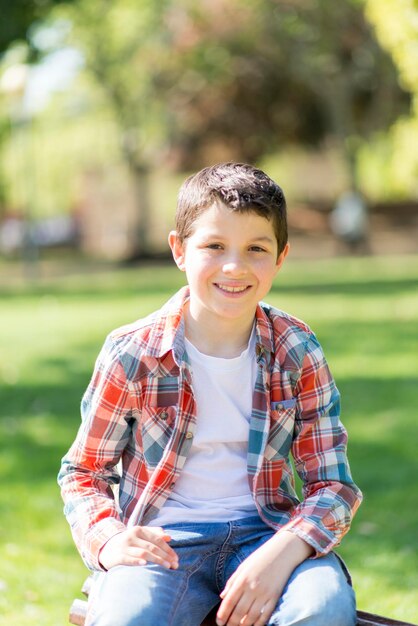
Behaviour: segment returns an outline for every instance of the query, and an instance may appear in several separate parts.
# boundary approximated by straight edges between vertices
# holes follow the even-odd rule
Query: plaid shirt
[[[167,499],[186,460],[196,426],[197,409],[193,394],[190,366],[185,352],[183,307],[189,293],[186,286],[159,311],[142,320],[112,332],[107,339],[97,361],[93,376],[82,401],[82,423],[75,441],[63,460],[59,478],[67,516],[77,547],[89,569],[101,569],[97,555],[108,539],[129,525],[149,523]],[[361,493],[352,480],[346,456],[346,432],[339,419],[339,395],[316,337],[304,323],[261,302],[256,309],[256,349],[258,366],[250,425],[247,464],[249,483],[260,517],[274,529],[285,529],[295,533],[314,548],[317,556],[325,554],[337,545],[348,530],[353,515],[361,501]],[[289,459],[290,452],[303,483],[303,501],[299,501],[295,492],[293,474]],[[112,487],[119,483],[118,506],[115,501]],[[121,462],[121,477],[116,467]]]

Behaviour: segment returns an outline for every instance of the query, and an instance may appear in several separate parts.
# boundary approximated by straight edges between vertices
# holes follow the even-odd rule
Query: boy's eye
[[[263,252],[267,251],[263,248],[259,246],[252,246],[248,249],[250,249],[250,251],[259,252]]]
[[[217,250],[222,249],[222,245],[218,243],[210,243],[212,244],[207,244],[206,248]]]

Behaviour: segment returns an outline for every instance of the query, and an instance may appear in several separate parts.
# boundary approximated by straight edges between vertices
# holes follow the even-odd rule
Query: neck
[[[240,322],[227,320],[204,320],[193,316],[189,306],[185,307],[185,336],[199,351],[210,356],[215,356],[223,358],[233,358],[240,355],[243,351],[247,347],[254,321],[254,317],[244,322]]]

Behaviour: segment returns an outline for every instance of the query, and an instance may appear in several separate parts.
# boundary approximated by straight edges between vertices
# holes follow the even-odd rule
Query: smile
[[[223,291],[225,291],[229,293],[241,293],[245,291],[250,287],[245,285],[243,286],[232,286],[216,283],[215,284],[216,286]]]

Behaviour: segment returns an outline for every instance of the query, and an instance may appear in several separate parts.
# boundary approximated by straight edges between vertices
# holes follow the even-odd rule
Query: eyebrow
[[[265,242],[272,243],[276,240],[274,238],[267,236],[262,236],[260,237],[256,237],[253,239],[250,240],[256,242]]]
[[[248,240],[249,243],[260,242],[270,243],[274,243],[275,239],[272,237],[267,236],[263,236],[257,237],[257,236]],[[224,235],[223,235],[219,232],[210,232],[205,234],[205,235],[201,237],[202,240],[211,239],[220,239],[220,240],[224,239]]]

